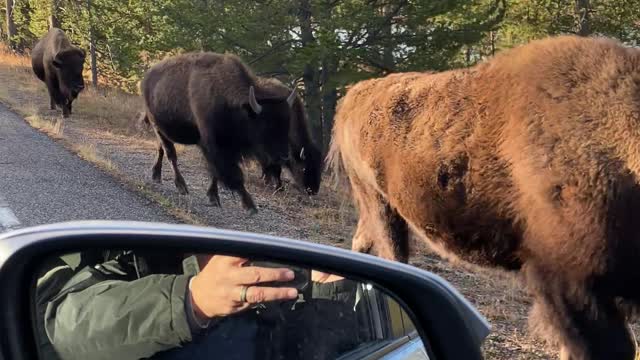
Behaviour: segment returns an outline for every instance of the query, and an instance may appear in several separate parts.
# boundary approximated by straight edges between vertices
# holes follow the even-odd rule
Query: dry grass
[[[79,157],[98,166],[104,170],[111,172],[114,172],[118,170],[116,166],[109,160],[99,154],[96,150],[96,146],[93,144],[80,144],[73,146],[73,148]]]
[[[48,96],[44,86],[31,72],[29,60],[4,51],[0,52],[0,96],[0,101],[25,117],[29,124],[56,139],[83,158],[109,172],[122,183],[161,205],[183,222],[211,225],[215,217],[200,218],[204,213],[192,211],[202,199],[195,196],[177,196],[174,189],[167,190],[146,182],[148,167],[156,145],[153,134],[140,128],[137,118],[141,105],[139,97],[116,90],[108,89],[97,91],[90,89],[82,93],[74,106],[74,115],[60,127],[61,114],[48,109]],[[487,359],[547,359],[558,356],[556,352],[528,335],[526,321],[530,299],[514,277],[490,271],[461,267],[441,260],[428,254],[428,249],[418,246],[412,260],[413,265],[437,273],[457,287],[493,324],[493,332],[485,343],[484,350]],[[278,215],[279,221],[297,237],[347,248],[356,220],[355,212],[349,201],[337,194],[328,180],[323,185],[319,196],[313,197],[302,196],[289,185],[281,194],[264,187],[260,178],[260,172],[254,164],[246,164],[247,187],[269,211]],[[177,146],[183,173],[195,178],[194,172],[203,168],[198,152],[192,148]],[[222,224],[226,227],[230,222],[234,229],[248,229],[260,221],[244,218],[224,218]],[[257,231],[278,234],[281,224],[263,224]],[[207,185],[203,179],[201,184],[189,184],[193,193],[196,186],[202,194]]]
[[[24,56],[18,56],[13,53],[6,48],[0,48],[0,64],[10,67],[17,68],[29,68],[31,65],[29,58]]]
[[[25,116],[25,120],[33,127],[46,133],[49,135],[57,137],[61,126],[56,126],[56,122],[53,122],[43,118],[36,114],[35,115]]]

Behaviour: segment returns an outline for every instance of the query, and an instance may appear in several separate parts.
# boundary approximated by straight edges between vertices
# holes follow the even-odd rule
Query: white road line
[[[8,230],[19,226],[20,222],[17,218],[14,213],[9,207],[2,197],[0,197],[0,229],[4,230]]]

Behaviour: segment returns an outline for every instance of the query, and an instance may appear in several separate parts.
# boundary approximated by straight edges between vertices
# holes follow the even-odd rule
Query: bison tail
[[[151,124],[146,112],[147,111],[144,111],[139,114],[139,121],[143,123],[148,126],[152,125]]]
[[[151,124],[146,111],[142,111],[138,113],[137,124],[138,129],[142,129],[147,130],[150,128]]]
[[[350,184],[349,183],[347,173],[341,148],[341,137],[336,132],[336,128],[334,127],[333,135],[331,140],[329,149],[325,160],[326,170],[331,177],[334,189],[339,189],[348,190]]]

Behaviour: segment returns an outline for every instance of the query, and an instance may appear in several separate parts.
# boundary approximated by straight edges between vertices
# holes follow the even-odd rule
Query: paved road
[[[104,173],[65,149],[43,134],[33,129],[18,116],[0,104],[0,232],[16,228],[72,220],[94,220],[99,219],[177,222],[160,207],[137,194],[126,189]]]

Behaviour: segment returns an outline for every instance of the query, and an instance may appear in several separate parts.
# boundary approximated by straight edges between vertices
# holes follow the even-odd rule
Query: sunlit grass
[[[17,55],[4,46],[0,47],[0,63],[6,66],[10,66],[18,68],[30,68],[31,62],[29,58],[25,56],[21,56]]]
[[[31,126],[48,134],[52,135],[56,135],[56,124],[36,114],[24,117],[25,119]]]
[[[114,171],[118,168],[108,159],[100,155],[97,151],[95,145],[91,144],[81,144],[79,145],[75,145],[74,149],[81,158],[98,166],[104,169],[110,171]]]

